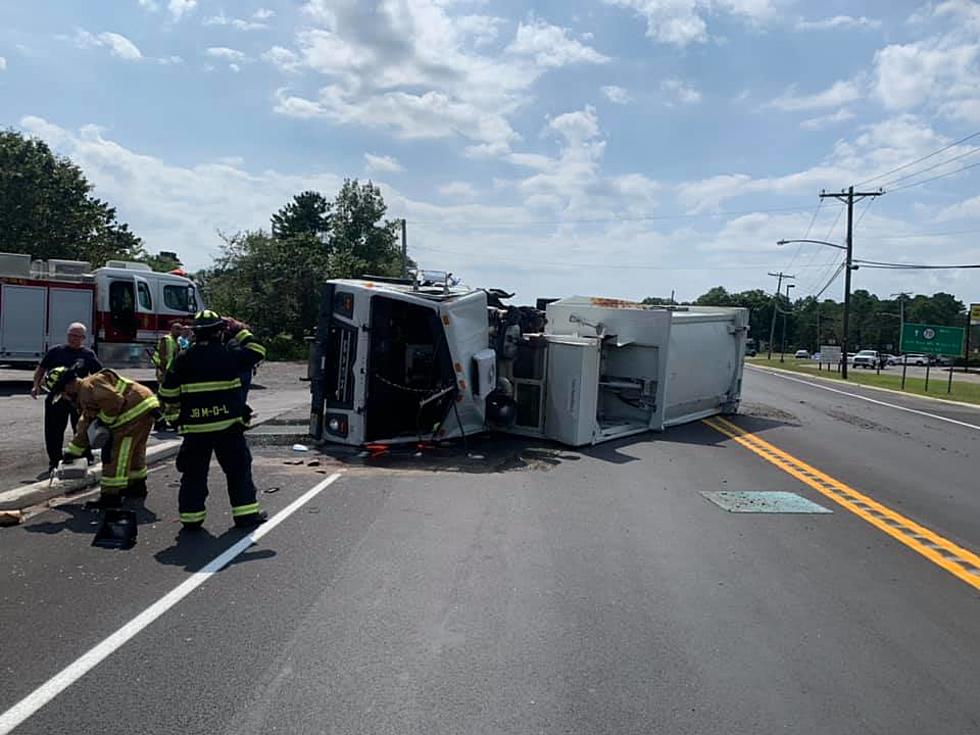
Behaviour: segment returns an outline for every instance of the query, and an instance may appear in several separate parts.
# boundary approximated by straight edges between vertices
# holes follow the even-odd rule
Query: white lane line
[[[789,376],[759,368],[754,368],[760,372],[779,378],[799,383],[815,388],[862,400],[868,402],[927,417],[975,430],[980,431],[980,426],[923,411],[902,406],[882,401],[858,394],[848,392]]]
[[[101,662],[210,578],[301,507],[340,477],[340,473],[334,473],[309,490],[267,521],[220,555],[119,629],[0,715],[0,735],[6,735]]]

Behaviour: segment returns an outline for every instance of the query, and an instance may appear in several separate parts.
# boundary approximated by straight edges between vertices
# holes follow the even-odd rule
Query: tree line
[[[761,289],[731,292],[718,285],[688,304],[711,306],[731,306],[744,307],[750,309],[750,337],[759,344],[768,343],[774,309],[776,309],[775,348],[779,348],[783,341],[783,320],[785,316],[785,344],[788,351],[803,349],[813,352],[822,344],[841,344],[843,336],[843,304],[833,299],[818,300],[812,296],[791,301],[783,293],[776,297]],[[849,350],[876,349],[887,352],[897,352],[902,318],[907,323],[924,323],[943,326],[966,326],[966,309],[964,304],[949,293],[939,292],[929,295],[905,295],[883,298],[862,289],[852,291],[848,339]],[[643,301],[648,304],[669,304],[670,300],[651,296]],[[971,345],[977,345],[976,339],[971,339]]]

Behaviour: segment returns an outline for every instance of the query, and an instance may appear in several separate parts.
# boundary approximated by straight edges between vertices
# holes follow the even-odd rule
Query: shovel
[[[137,537],[137,516],[134,511],[118,509],[105,509],[103,515],[103,521],[95,536],[92,545],[96,547],[111,549],[130,549],[135,545]]]

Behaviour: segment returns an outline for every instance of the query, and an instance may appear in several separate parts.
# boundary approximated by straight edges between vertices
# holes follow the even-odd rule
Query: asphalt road
[[[172,466],[154,471],[138,547],[125,553],[90,548],[92,516],[73,504],[43,513],[24,526],[0,531],[0,733],[9,708],[33,692],[63,690],[40,708],[28,707],[17,733],[778,733],[980,733],[979,589],[704,422],[580,452],[507,440],[474,442],[469,460],[458,452],[387,458],[371,466],[272,448],[256,450],[256,478],[271,513],[294,511],[224,570],[206,578],[192,574],[244,537],[230,526],[222,482],[214,483],[206,534],[177,537]],[[980,501],[976,482],[980,411],[901,397],[912,413],[753,370],[746,370],[744,411],[732,423],[954,544],[980,551]],[[734,514],[706,501],[701,491],[792,491],[833,511],[829,514]],[[164,611],[116,648],[109,637],[149,609]],[[79,658],[95,646],[106,657],[76,680]],[[169,607],[167,595],[184,582],[205,581]],[[305,493],[339,469],[340,478],[300,504]],[[889,403],[890,395],[846,388],[848,392]],[[74,663],[61,683],[51,677]]]

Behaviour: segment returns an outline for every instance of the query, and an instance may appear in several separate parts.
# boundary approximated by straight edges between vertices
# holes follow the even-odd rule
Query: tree
[[[167,251],[162,251],[154,255],[148,255],[142,260],[147,264],[155,271],[160,272],[168,272],[177,269],[183,268],[183,265],[175,252]]]
[[[379,188],[370,182],[361,185],[357,180],[346,179],[334,201],[329,246],[337,271],[343,270],[351,275],[369,273],[375,275],[397,276],[401,274],[401,258],[397,234],[397,221],[384,220],[387,208]]]
[[[288,203],[272,216],[272,235],[277,238],[284,239],[304,235],[309,235],[319,239],[323,238],[330,232],[331,212],[331,204],[321,193],[314,191],[305,191],[293,197],[293,202]]]
[[[0,131],[0,235],[5,250],[43,259],[62,258],[87,260],[97,267],[112,258],[137,260],[144,256],[141,241],[126,224],[116,221],[116,209],[91,195],[92,188],[79,168],[67,158],[56,156],[42,140],[26,137],[13,130]]]

